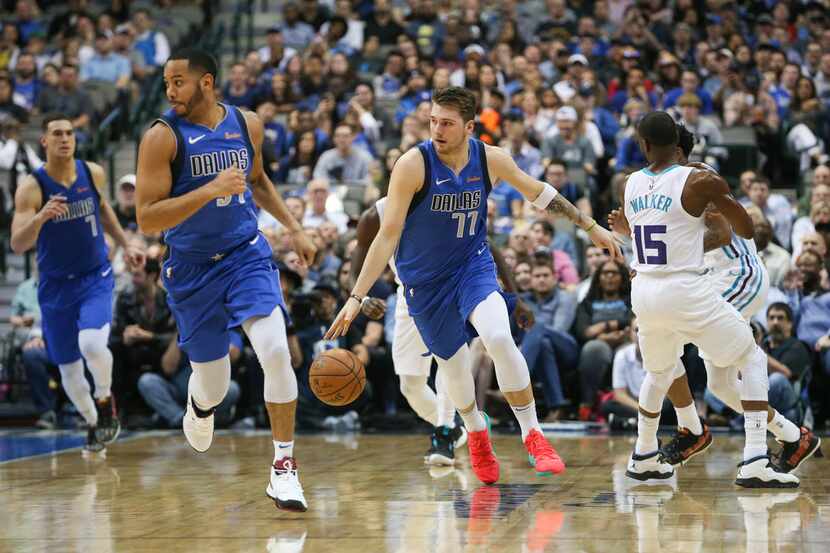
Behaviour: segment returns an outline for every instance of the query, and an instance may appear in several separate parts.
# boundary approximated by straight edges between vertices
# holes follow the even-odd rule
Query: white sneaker
[[[301,553],[304,547],[307,535],[307,531],[304,530],[300,533],[295,532],[294,535],[289,531],[282,532],[281,534],[270,538],[266,546],[268,553]]]
[[[193,402],[192,397],[188,394],[188,400],[184,417],[182,423],[184,433],[190,446],[197,452],[204,452],[208,450],[212,442],[214,427],[214,416],[213,412],[207,417],[198,417],[193,407]]]
[[[673,466],[660,460],[660,455],[659,450],[649,454],[638,455],[633,451],[628,462],[627,469],[625,474],[630,478],[640,481],[655,480],[663,480],[671,478],[675,473]]]
[[[739,468],[735,484],[742,487],[749,488],[797,488],[800,482],[797,476],[790,473],[779,472],[772,466],[768,457],[763,455],[741,462],[738,466]]]
[[[274,501],[278,509],[303,512],[307,510],[307,503],[305,499],[302,487],[299,481],[296,461],[292,456],[278,460],[272,467],[270,481],[265,493]]]

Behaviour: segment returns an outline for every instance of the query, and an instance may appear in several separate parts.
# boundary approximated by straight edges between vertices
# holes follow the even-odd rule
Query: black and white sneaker
[[[762,455],[739,463],[738,468],[739,468],[735,484],[742,487],[749,488],[797,488],[800,482],[798,478],[792,474],[784,472],[775,468],[767,455]]]
[[[451,431],[451,435],[455,449],[457,449],[465,445],[467,441],[467,432],[465,427],[460,424],[456,424]]]
[[[272,467],[269,484],[266,489],[267,496],[273,500],[278,509],[299,512],[305,512],[308,508],[304,493],[298,477],[297,463],[293,457],[289,457],[277,460]]]
[[[97,430],[97,439],[106,444],[113,442],[119,435],[121,428],[116,409],[114,397],[111,395],[108,397],[95,402],[98,415]]]
[[[626,476],[639,481],[658,480],[665,480],[671,478],[675,473],[673,466],[667,462],[663,461],[659,450],[651,453],[639,455],[635,452],[632,453],[627,466]]]
[[[782,442],[782,450],[772,459],[772,463],[776,470],[788,473],[793,471],[799,467],[804,461],[808,459],[820,450],[821,441],[819,437],[805,427],[801,427],[800,432],[800,438],[793,442]]]
[[[427,452],[425,460],[428,465],[435,465],[446,466],[454,464],[455,439],[454,434],[454,430],[446,426],[436,427],[432,435],[430,448]]]
[[[89,426],[87,428],[87,438],[82,450],[82,456],[87,457],[92,456],[105,455],[106,451],[105,444],[98,439],[97,427]]]

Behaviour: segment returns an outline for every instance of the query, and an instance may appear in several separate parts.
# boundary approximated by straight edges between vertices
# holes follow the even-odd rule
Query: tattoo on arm
[[[557,194],[548,206],[548,211],[556,215],[564,216],[580,228],[584,228],[590,224],[590,220],[577,208],[571,203],[561,194]]]

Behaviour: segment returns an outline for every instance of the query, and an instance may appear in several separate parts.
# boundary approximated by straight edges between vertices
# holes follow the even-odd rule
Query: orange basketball
[[[311,389],[317,398],[328,405],[337,406],[348,405],[358,398],[363,391],[366,380],[364,366],[358,357],[350,351],[338,348],[322,352],[313,362],[309,371],[309,381]]]

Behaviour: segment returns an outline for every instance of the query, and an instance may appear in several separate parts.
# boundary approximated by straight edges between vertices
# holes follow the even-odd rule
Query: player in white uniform
[[[649,167],[631,174],[624,190],[624,221],[630,229],[635,251],[633,266],[636,275],[632,282],[632,307],[638,319],[640,348],[647,373],[639,397],[638,438],[628,466],[627,475],[638,480],[665,479],[674,475],[673,466],[661,459],[656,436],[662,402],[673,380],[676,363],[685,343],[691,342],[706,352],[714,371],[727,371],[729,367],[737,367],[742,375],[740,396],[745,416],[746,443],[735,484],[746,487],[798,487],[797,476],[778,471],[770,462],[766,445],[768,385],[766,355],[755,343],[750,328],[735,308],[713,289],[711,280],[699,277],[703,274],[704,211],[711,201],[740,237],[753,237],[753,224],[747,213],[731,195],[727,183],[715,173],[675,164],[678,132],[672,117],[664,112],[651,112],[638,123],[638,136],[641,149],[650,163]]]
[[[763,262],[758,255],[754,240],[743,238],[735,234],[721,215],[709,209],[707,213],[707,227],[704,239],[704,259],[707,275],[714,290],[736,308],[747,323],[765,305],[769,286],[769,277]],[[707,426],[698,418],[682,362],[678,359],[675,369],[675,379],[667,395],[675,406],[678,420],[678,431],[671,441],[661,449],[663,459],[673,465],[685,462],[704,451],[713,441]],[[783,446],[772,460],[774,465],[783,472],[790,472],[814,454],[820,446],[821,440],[805,427],[799,428],[771,407],[768,407],[768,429]],[[740,397],[740,381],[735,367],[726,371],[716,370],[702,350],[707,376],[709,390],[736,412],[743,413]],[[679,126],[678,163],[685,165],[694,142],[694,135],[683,126]],[[695,167],[715,172],[711,167],[695,163]]]
[[[425,459],[429,465],[452,465],[454,461],[454,450],[466,443],[466,431],[463,426],[455,425],[455,409],[446,391],[441,372],[436,372],[435,392],[427,384],[433,359],[433,355],[424,355],[428,350],[410,314],[392,256],[388,264],[394,274],[397,285],[394,335],[392,341],[392,354],[395,372],[399,376],[402,393],[418,416],[435,427]],[[362,267],[365,256],[380,227],[387,198],[383,197],[363,213],[359,219],[357,231],[357,246],[352,255],[351,274],[355,279]],[[386,304],[381,300],[367,298],[362,307],[362,312],[370,318],[379,319],[385,314]],[[519,300],[513,315],[522,328],[533,326],[533,312]],[[497,251],[493,251],[498,271],[507,292],[514,293],[515,289],[511,276]]]

